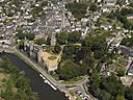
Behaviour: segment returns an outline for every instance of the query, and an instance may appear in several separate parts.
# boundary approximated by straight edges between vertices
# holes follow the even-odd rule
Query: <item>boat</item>
[[[54,89],[56,92],[57,89],[51,82],[44,77],[44,75],[40,74],[40,76],[43,80],[44,78],[44,83],[48,84],[48,85]]]
[[[51,81],[45,80],[44,79],[44,83],[48,84],[51,88],[54,88],[52,89],[56,91],[58,89],[51,83],[49,82]]]
[[[46,78],[41,74],[40,73],[40,77],[45,80]]]

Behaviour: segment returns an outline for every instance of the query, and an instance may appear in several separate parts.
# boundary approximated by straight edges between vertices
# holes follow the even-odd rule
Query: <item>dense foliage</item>
[[[127,29],[132,30],[133,28],[133,23],[131,23],[131,21],[127,19],[127,17],[133,14],[133,8],[122,8],[121,10],[117,10],[114,12],[110,13],[110,16],[108,17],[112,18],[116,18],[122,23],[123,23],[124,28]]]
[[[124,45],[129,47],[133,47],[133,34],[132,32],[131,37],[126,37],[121,41],[121,45]]]
[[[88,35],[85,39],[81,41],[81,46],[74,45],[72,42],[72,40],[76,42],[73,36],[75,36],[76,33],[74,33],[70,40],[68,39],[65,41],[67,41],[69,45],[65,44],[64,46],[62,58],[61,64],[59,65],[58,72],[61,79],[67,80],[83,75],[91,74],[94,69],[98,71],[100,71],[101,67],[101,65],[99,65],[108,59],[106,58],[111,56],[107,56],[107,47],[106,38],[108,33],[99,31],[94,31],[98,34],[97,35],[93,35],[93,34]],[[78,36],[77,40],[78,42],[78,38],[81,38]],[[63,42],[64,40],[65,39],[62,39]],[[68,59],[70,60],[68,63]],[[70,66],[68,67],[67,67],[68,65]],[[71,65],[71,68],[68,68],[70,67]],[[75,69],[76,67],[76,70],[74,70]],[[76,73],[78,74],[73,74]],[[67,32],[66,34],[68,34]],[[64,36],[62,37],[64,38]],[[70,41],[71,39],[71,43]],[[73,69],[74,71],[73,73]]]
[[[73,32],[69,33],[65,32],[60,32],[62,33],[58,33],[56,37],[57,37],[57,43],[62,45],[62,44],[75,43],[79,42],[81,37],[81,33],[77,32]]]
[[[35,40],[35,44],[42,45],[43,44],[47,44],[46,40],[43,38],[39,38]]]
[[[0,69],[3,69],[3,72],[2,73],[8,74],[10,75],[9,79],[4,80],[4,90],[3,88],[0,92],[0,97],[4,98],[4,100],[38,100],[38,96],[37,98],[36,94],[33,93],[30,86],[30,82],[24,75],[20,73],[16,67],[17,66],[15,66],[6,58],[2,58],[5,59],[1,61],[0,64]]]
[[[20,32],[22,33],[17,33],[16,36],[18,39],[23,40],[25,39],[32,40],[35,38],[35,35],[31,33],[24,33]]]
[[[121,43],[121,44],[126,46],[131,47],[133,46],[133,38],[124,38]]]
[[[90,78],[89,89],[90,93],[92,93],[92,95],[96,97],[100,100],[125,100],[125,97],[128,100],[132,100],[133,89],[131,85],[131,88],[126,87],[123,85],[122,84],[118,77],[117,77],[113,75],[106,78],[104,77],[102,77],[96,72],[92,74]]]
[[[71,79],[80,75],[79,69],[80,69],[79,65],[78,65],[71,60],[66,60],[62,62],[60,66],[58,71],[59,73],[60,79],[67,80]]]
[[[86,13],[87,7],[88,5],[84,3],[69,3],[65,5],[67,6],[66,7],[71,13],[72,11],[72,15],[73,14],[75,18],[80,19],[84,17]]]
[[[97,11],[98,9],[97,5],[95,4],[97,3],[92,3],[90,6],[89,10],[92,11]]]

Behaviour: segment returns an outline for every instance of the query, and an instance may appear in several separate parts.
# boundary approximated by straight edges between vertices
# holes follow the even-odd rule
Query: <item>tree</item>
[[[99,59],[103,58],[103,57],[106,53],[105,49],[106,47],[105,41],[100,41],[102,42],[96,42],[92,45],[91,49],[94,53],[94,55],[95,59]]]
[[[100,95],[100,90],[99,86],[100,88],[101,78],[95,70],[90,77],[89,88],[90,93],[94,96],[97,97]]]
[[[112,97],[111,94],[104,90],[102,90],[100,91],[99,100],[111,100]]]
[[[43,38],[39,38],[35,40],[35,43],[39,45],[46,44],[46,40]]]
[[[133,34],[131,34],[131,38],[127,37],[125,38],[121,41],[121,45],[126,45],[124,46],[132,47],[133,45]]]
[[[104,77],[101,84],[101,88],[105,89],[105,90],[111,94],[113,96],[115,96],[119,94],[123,95],[124,93],[124,87],[119,79],[118,79],[113,75],[109,77],[104,79]]]
[[[71,60],[66,60],[61,63],[57,72],[58,72],[60,79],[66,80],[70,80],[71,79],[79,76],[80,75],[80,71],[79,70],[80,66],[75,63]]]
[[[117,95],[116,98],[116,100],[125,100],[125,97],[122,95]]]
[[[35,35],[31,33],[25,33],[21,32],[20,34],[19,31],[16,35],[17,38],[21,40],[24,40],[25,38],[29,40],[33,40],[35,37]]]
[[[59,54],[61,50],[61,48],[58,44],[54,47],[53,51],[54,53]]]
[[[51,45],[51,37],[49,35],[46,42],[48,44],[46,45]]]
[[[120,78],[121,77],[125,75],[125,69],[121,67],[117,70],[117,74]]]
[[[19,49],[24,49],[24,40],[22,40],[18,42],[18,45]]]
[[[115,11],[115,12],[110,14],[110,17],[116,18],[122,23],[124,28],[127,29],[132,30],[133,29],[133,25],[127,18],[127,16],[133,13],[133,8],[132,10],[129,6],[129,8],[122,8],[120,11],[119,9]]]
[[[93,2],[90,6],[89,10],[90,10],[94,12],[98,10],[98,8],[96,4],[94,3]]]
[[[29,40],[33,40],[35,37],[35,35],[31,33],[25,33],[25,37]]]
[[[5,74],[6,73],[10,75],[10,78],[3,82],[4,89],[2,89],[1,93],[0,91],[0,96],[6,100],[39,100],[34,98],[36,98],[36,97],[33,93],[31,88],[30,85],[30,84],[27,78],[23,77],[25,76],[21,74],[20,73],[16,67],[17,66],[15,66],[5,57],[3,57],[1,63],[0,62],[0,66],[3,70]],[[13,90],[15,89],[16,91]]]
[[[125,93],[125,98],[128,100],[132,100],[133,98],[133,86],[129,87],[131,88],[127,87]]]
[[[133,7],[133,3],[132,1],[129,5],[129,6]]]
[[[129,8],[122,8],[120,12],[121,15],[126,16],[133,13],[133,9]]]
[[[29,84],[27,80],[22,76],[21,77],[20,76],[16,82],[16,87],[22,89],[22,90],[27,88],[28,86],[29,88]]]
[[[69,3],[65,5],[67,6],[66,7],[71,13],[72,11],[72,13],[76,19],[77,18],[79,20],[85,16],[88,5],[85,3]]]
[[[91,35],[86,37],[82,43],[83,46],[86,47],[90,48],[93,53],[94,51],[94,57],[97,59],[101,59],[106,53],[107,44],[106,41],[106,36],[103,35],[105,34],[98,36],[99,35],[95,36],[91,36]]]
[[[68,33],[64,32],[60,32],[62,33],[58,33],[56,37],[57,39],[57,43],[60,44],[66,44],[68,39]]]
[[[40,6],[36,7],[35,6],[31,7],[33,8],[31,12],[31,13],[33,17],[34,18],[41,17],[44,13],[43,12],[43,8]]]
[[[115,76],[114,75],[107,77],[100,76],[97,72],[93,72],[91,76],[90,77],[89,90],[92,95],[96,97],[100,100],[125,100],[125,95],[124,97],[125,92],[125,88],[122,84],[120,80]],[[128,100],[130,100],[129,98]]]
[[[73,33],[69,33],[68,40],[68,42],[73,43],[79,42],[81,37],[81,34],[78,32],[71,32]]]
[[[76,46],[72,45],[68,45],[70,46],[65,46],[63,50],[63,58],[68,59],[73,59],[74,58],[77,51],[77,50]]]
[[[84,59],[89,53],[90,53],[92,52],[88,49],[90,48],[81,47],[81,49],[79,49],[76,53],[75,61],[78,63],[80,63],[80,61]]]
[[[13,97],[12,84],[13,86],[12,81],[13,80],[7,80],[6,83],[6,88],[2,95],[3,95],[4,98],[8,100],[12,98]]]
[[[23,33],[18,33],[17,32],[16,37],[21,40],[24,39],[25,39],[25,34]]]
[[[95,67],[95,60],[93,56],[92,57],[90,52],[87,52],[85,56],[84,54],[84,56],[81,61],[82,61],[81,68],[82,73],[83,75],[90,74],[91,74]]]

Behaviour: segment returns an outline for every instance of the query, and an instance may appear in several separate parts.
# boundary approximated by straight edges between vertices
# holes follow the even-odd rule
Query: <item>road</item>
[[[23,59],[26,63],[30,64],[33,68],[34,69],[40,73],[44,76],[46,76],[44,77],[48,80],[57,88],[62,92],[63,92],[67,95],[65,96],[71,97],[71,96],[67,88],[63,85],[57,81],[50,75],[47,73],[46,72],[39,64],[35,63],[32,61],[25,55],[18,50],[14,47],[13,49],[15,53],[21,57],[21,59]]]
[[[34,69],[40,73],[44,76],[46,76],[44,77],[48,80],[57,88],[62,92],[63,92],[67,95],[65,96],[71,97],[71,95],[68,88],[65,87],[70,86],[74,86],[76,90],[77,89],[80,90],[86,97],[88,95],[89,98],[91,98],[86,92],[83,86],[88,80],[88,77],[86,76],[84,76],[84,80],[79,81],[74,83],[75,84],[65,84],[64,82],[64,84],[58,81],[57,81],[50,75],[38,64],[34,62],[29,58],[21,52],[14,47],[13,48],[11,47],[9,48],[8,49],[6,48],[7,49],[0,48],[0,50],[6,50],[6,53],[8,51],[10,53],[15,53],[16,54],[28,64],[30,64],[33,68]],[[62,46],[62,50],[64,47],[65,46]],[[88,99],[91,100],[95,100],[93,99]],[[71,99],[69,100],[73,100],[75,99]],[[61,52],[60,55],[62,54]]]
[[[15,48],[14,49],[15,53],[19,55],[22,59],[24,59],[25,62],[31,65],[32,65],[32,67],[46,77],[49,81],[53,83],[53,85],[57,86],[57,84],[58,84],[56,80],[54,79],[44,71],[44,69],[40,67],[41,66],[37,64],[32,61],[25,55]]]

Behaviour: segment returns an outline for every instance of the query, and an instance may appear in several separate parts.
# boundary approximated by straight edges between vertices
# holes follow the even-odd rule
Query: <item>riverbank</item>
[[[18,70],[16,66],[11,63],[13,62],[9,62],[11,61],[5,56],[3,56],[1,57],[0,66],[0,77],[1,75],[0,82],[0,97],[4,100],[39,100],[38,95],[37,97],[37,93],[34,93],[31,88],[29,79],[26,77],[25,77],[24,73],[22,73]]]
[[[31,68],[32,68],[41,74],[55,87],[61,92],[64,93],[67,98],[68,96],[67,100],[69,97],[69,100],[74,100],[72,95],[70,94],[68,89],[63,85],[65,84],[62,84],[56,80],[50,75],[37,63],[33,61],[26,55],[21,52],[15,48],[14,49],[15,55],[18,56],[28,64],[29,64]]]
[[[64,97],[68,97],[67,100],[69,97],[69,100],[76,100],[72,98],[74,97],[70,94],[70,93],[69,89],[65,87],[65,85],[61,83],[56,80],[43,69],[42,66],[41,67],[38,63],[31,59],[26,55],[18,50],[14,47],[10,49],[12,50],[10,51],[13,51],[13,55],[14,54],[20,58],[26,63],[31,66],[28,66],[40,74],[42,74],[49,82],[47,84],[50,82],[50,86],[53,87],[54,86],[56,88],[66,96]],[[52,83],[53,86],[51,86]],[[45,81],[44,79],[43,81]]]
[[[25,61],[21,60],[22,59],[13,54],[5,54],[12,62],[13,63],[19,68],[19,70],[23,71],[28,78],[31,79],[31,84],[32,88],[36,93],[37,91],[40,97],[40,100],[45,100],[43,99],[50,100],[55,100],[56,97],[57,99],[58,100],[67,100],[67,98],[66,98],[64,93],[61,93],[61,92],[57,90],[58,91],[54,91],[50,86],[43,82],[45,81],[38,75],[41,74],[31,68],[32,67],[28,65]]]

